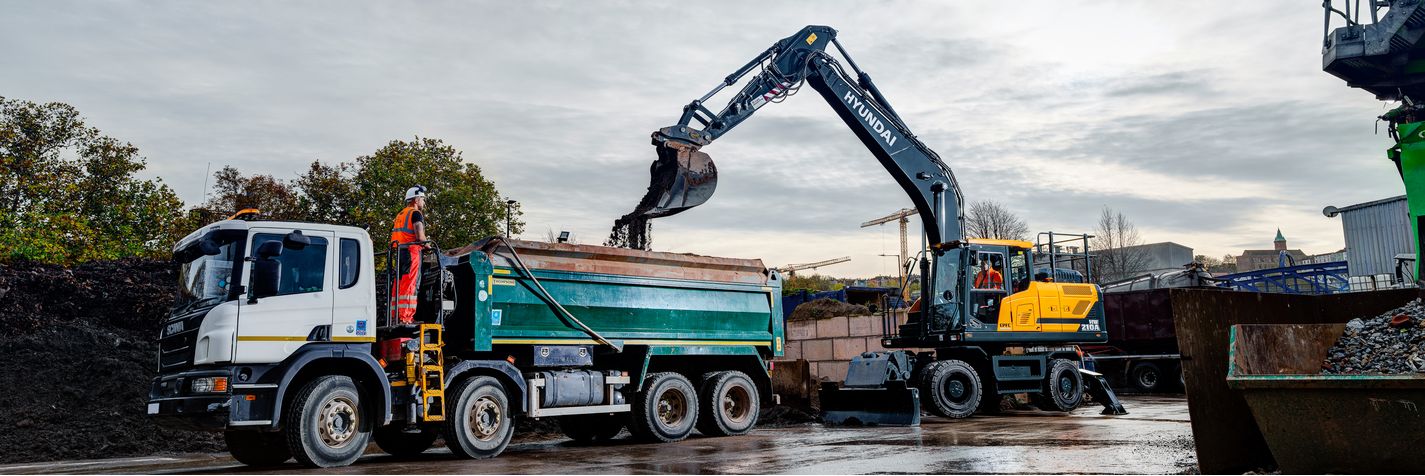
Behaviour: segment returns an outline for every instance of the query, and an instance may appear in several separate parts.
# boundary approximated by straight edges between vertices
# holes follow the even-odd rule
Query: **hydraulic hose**
[[[509,250],[518,270],[533,284],[542,299],[553,309],[560,313],[589,336],[600,343],[616,349],[620,348],[586,325],[565,308],[556,300],[552,296],[523,262],[515,248],[503,237],[496,237],[504,247]]]

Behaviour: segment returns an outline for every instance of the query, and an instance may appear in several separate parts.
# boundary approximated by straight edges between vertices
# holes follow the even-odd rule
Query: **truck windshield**
[[[238,258],[240,243],[233,239],[224,240],[218,239],[213,241],[217,250],[217,254],[203,254],[199,252],[190,252],[188,256],[198,255],[197,257],[182,264],[178,274],[178,294],[173,311],[174,315],[185,313],[205,307],[209,307],[225,301],[230,294],[232,273],[234,262]]]

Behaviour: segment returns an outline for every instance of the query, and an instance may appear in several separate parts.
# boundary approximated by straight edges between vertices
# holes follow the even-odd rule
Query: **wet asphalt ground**
[[[534,440],[513,444],[498,458],[475,461],[456,459],[444,448],[431,449],[419,459],[398,459],[372,451],[350,467],[314,470],[292,464],[255,470],[237,464],[225,454],[190,454],[99,460],[0,465],[0,473],[153,473],[354,474],[377,473],[410,474],[547,474],[780,473],[803,474],[925,473],[1195,473],[1196,463],[1186,400],[1182,396],[1123,396],[1129,416],[1099,416],[1100,406],[1085,407],[1068,414],[1023,410],[956,421],[927,416],[920,427],[830,428],[816,424],[760,429],[742,437],[706,438],[696,436],[677,443],[650,444],[621,440],[595,445],[578,445],[567,439]]]

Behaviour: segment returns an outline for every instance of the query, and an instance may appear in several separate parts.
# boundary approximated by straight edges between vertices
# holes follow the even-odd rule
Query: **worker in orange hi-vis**
[[[393,286],[392,294],[396,296],[394,314],[399,324],[412,324],[416,313],[417,301],[417,292],[419,285],[422,245],[408,245],[399,257],[397,267],[399,276]],[[426,191],[424,187],[418,185],[407,189],[405,196],[406,205],[395,218],[390,239],[392,248],[396,248],[400,245],[427,241],[423,211],[425,207]]]

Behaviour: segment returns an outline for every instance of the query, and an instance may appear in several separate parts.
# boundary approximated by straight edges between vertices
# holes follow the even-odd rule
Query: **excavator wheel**
[[[1055,359],[1050,362],[1048,378],[1044,392],[1030,395],[1034,405],[1042,410],[1068,412],[1075,409],[1082,404],[1084,393],[1084,383],[1077,366],[1067,359]]]
[[[920,388],[921,394],[929,401],[926,407],[935,415],[951,418],[965,418],[974,414],[980,404],[982,390],[980,377],[970,364],[959,360],[941,360],[928,365],[921,371]]]

